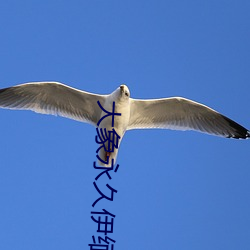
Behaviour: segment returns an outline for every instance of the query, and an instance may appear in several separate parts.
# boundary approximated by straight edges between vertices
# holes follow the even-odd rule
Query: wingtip
[[[245,128],[239,124],[232,120],[227,117],[224,116],[224,120],[225,118],[227,122],[228,122],[230,126],[234,131],[234,132],[229,135],[228,134],[228,138],[239,139],[248,139],[250,136],[250,131]]]
[[[247,131],[246,129],[246,133],[244,132],[239,133],[239,131],[237,131],[237,135],[229,136],[229,138],[238,139],[246,139],[250,138],[250,131]]]
[[[246,139],[250,138],[250,131],[247,131],[246,138]]]

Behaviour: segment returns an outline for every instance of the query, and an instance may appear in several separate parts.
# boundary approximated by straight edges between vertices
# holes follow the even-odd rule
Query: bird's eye
[[[129,96],[128,92],[125,92],[125,95],[128,96]]]

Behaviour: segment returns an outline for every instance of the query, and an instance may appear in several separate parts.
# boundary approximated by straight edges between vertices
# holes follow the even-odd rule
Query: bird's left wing
[[[96,126],[96,124],[100,118],[101,110],[96,102],[99,100],[102,106],[107,96],[103,95],[99,95],[86,92],[73,88],[57,82],[33,82],[19,85],[3,89],[0,89],[0,108],[27,110],[31,110],[40,113],[45,114],[58,115],[80,121],[90,123]]]
[[[180,97],[172,97],[174,98],[169,98],[146,100],[130,99],[130,120],[127,130],[134,129],[161,128],[179,130],[193,130],[225,137],[242,138],[244,139],[250,136],[250,132],[245,128],[214,110],[202,104]]]

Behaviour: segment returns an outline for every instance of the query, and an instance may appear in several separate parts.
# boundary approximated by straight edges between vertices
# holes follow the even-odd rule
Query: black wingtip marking
[[[246,137],[249,138],[250,138],[250,131],[247,131],[247,133]]]
[[[224,116],[222,117],[229,123],[230,127],[234,129],[234,133],[233,134],[228,136],[228,138],[241,139],[246,139],[250,137],[250,131],[245,128],[239,124],[232,120]]]

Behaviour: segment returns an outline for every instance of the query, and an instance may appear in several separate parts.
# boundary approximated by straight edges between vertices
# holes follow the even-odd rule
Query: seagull
[[[103,146],[99,148],[98,155],[98,164],[103,167],[111,167],[111,162],[106,159],[112,159],[116,161],[119,146],[124,135],[127,130],[138,129],[154,129],[152,128],[179,130],[193,130],[214,135],[228,138],[245,139],[250,137],[250,131],[232,120],[205,105],[182,97],[175,97],[156,99],[136,99],[130,98],[130,91],[126,85],[121,85],[109,95],[103,95],[91,93],[76,89],[58,82],[32,82],[14,86],[8,88],[0,89],[0,108],[23,110],[31,110],[38,113],[56,115],[91,124],[103,132],[103,139],[108,135],[107,131],[115,131],[119,139],[116,146],[113,140],[113,151],[106,149],[109,147],[107,138],[103,142]],[[113,102],[115,106],[115,113],[120,115],[107,115],[107,112],[111,112],[113,107]],[[112,117],[114,122],[112,123]]]

